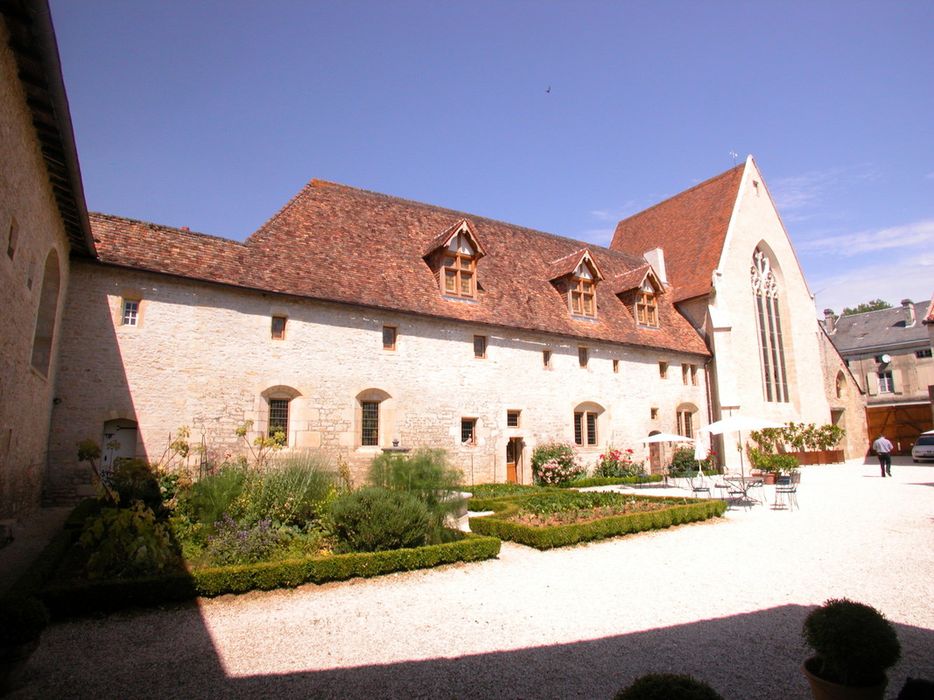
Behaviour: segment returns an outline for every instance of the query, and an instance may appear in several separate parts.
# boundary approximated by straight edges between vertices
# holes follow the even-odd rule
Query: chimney
[[[906,327],[911,327],[915,325],[917,320],[914,305],[910,299],[902,299],[901,304],[906,314]]]
[[[653,268],[655,272],[662,284],[668,284],[663,249],[658,247],[644,253],[643,257]]]
[[[825,330],[829,335],[833,335],[835,331],[835,323],[837,319],[832,309],[824,309],[824,326]]]

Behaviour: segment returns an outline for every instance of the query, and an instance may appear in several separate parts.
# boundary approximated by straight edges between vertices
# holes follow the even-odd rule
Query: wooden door
[[[521,454],[521,438],[510,438],[507,443],[506,454],[506,479],[507,483],[518,483],[518,466],[520,462]]]

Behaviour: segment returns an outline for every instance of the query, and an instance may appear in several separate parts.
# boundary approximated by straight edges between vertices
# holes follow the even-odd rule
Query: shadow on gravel
[[[807,654],[799,635],[808,607],[791,605],[740,615],[582,642],[465,656],[321,671],[245,677],[228,677],[197,608],[193,605],[166,610],[117,615],[104,619],[63,623],[48,630],[25,675],[25,684],[10,696],[17,698],[80,697],[91,698],[136,697],[422,698],[609,698],[639,675],[651,672],[688,673],[708,682],[728,700],[811,697],[799,667]],[[934,678],[934,631],[897,624],[904,657],[891,674],[887,697],[894,697],[907,676]],[[288,645],[271,622],[269,627],[256,630],[257,651]],[[120,654],[113,655],[113,641],[119,641]],[[490,639],[491,645],[509,641]],[[447,623],[456,634],[456,623]]]

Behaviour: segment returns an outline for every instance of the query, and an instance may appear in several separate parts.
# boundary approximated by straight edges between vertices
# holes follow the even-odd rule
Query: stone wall
[[[507,440],[520,437],[525,443],[518,472],[520,481],[531,481],[530,458],[535,445],[549,440],[574,442],[573,412],[581,403],[597,404],[598,445],[581,450],[582,459],[592,463],[607,444],[635,449],[638,457],[648,458],[641,440],[653,430],[676,432],[676,411],[687,406],[697,410],[695,428],[706,421],[704,357],[605,343],[580,343],[575,339],[284,297],[83,262],[74,262],[64,326],[68,343],[63,352],[50,448],[56,461],[75,465],[75,444],[86,437],[100,441],[104,422],[123,418],[139,423],[137,454],[156,460],[179,425],[190,426],[192,442],[204,441],[213,460],[244,450],[233,435],[237,424],[253,420],[254,436],[268,428],[268,398],[290,398],[289,449],[322,449],[333,458],[342,454],[360,480],[373,456],[398,440],[401,447],[444,447],[470,482],[504,481]],[[379,446],[361,446],[361,400],[379,400]],[[122,300],[140,299],[138,326],[121,325]],[[476,445],[461,446],[461,419],[476,418]],[[271,316],[287,316],[285,339],[271,339]],[[681,363],[698,365],[697,385],[683,384]],[[382,326],[397,327],[396,349],[383,349]],[[488,336],[486,358],[474,358],[474,335]],[[506,427],[508,410],[520,410],[519,428]],[[578,345],[589,347],[588,368],[579,367]],[[552,350],[551,368],[542,366],[545,349]],[[660,378],[659,362],[668,362],[667,379]]]
[[[15,60],[8,47],[8,36],[5,24],[0,20],[0,162],[0,317],[2,328],[0,335],[0,518],[21,518],[39,506],[46,467],[46,452],[60,327],[59,319],[68,278],[68,243],[51,190],[32,122],[18,78]],[[47,287],[48,304],[43,324],[51,333],[34,353],[34,343],[46,268],[51,272]],[[48,354],[41,349],[47,345]]]

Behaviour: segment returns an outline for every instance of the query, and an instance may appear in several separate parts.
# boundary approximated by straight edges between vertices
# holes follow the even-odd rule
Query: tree
[[[881,299],[876,299],[868,302],[861,303],[854,307],[845,307],[842,312],[842,315],[850,315],[885,309],[892,308],[892,305]]]

